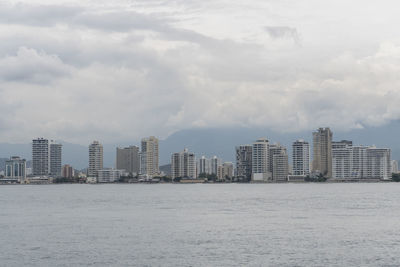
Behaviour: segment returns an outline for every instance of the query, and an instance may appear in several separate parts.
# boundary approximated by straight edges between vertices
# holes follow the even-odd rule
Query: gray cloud
[[[299,34],[296,28],[293,28],[285,26],[266,26],[264,29],[269,35],[270,36],[275,39],[280,39],[285,38],[292,39],[295,43],[299,44],[300,43],[300,39]]]

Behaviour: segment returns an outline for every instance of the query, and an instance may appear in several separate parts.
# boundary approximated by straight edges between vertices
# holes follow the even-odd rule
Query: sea
[[[0,266],[400,266],[400,183],[306,183],[302,184],[119,184],[88,185],[84,184],[40,185],[0,185]]]

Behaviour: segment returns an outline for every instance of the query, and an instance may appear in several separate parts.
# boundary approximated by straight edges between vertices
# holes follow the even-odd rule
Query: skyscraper
[[[332,133],[329,128],[319,128],[317,131],[313,132],[313,157],[312,170],[315,172],[319,172],[328,178],[332,177]]]
[[[237,147],[236,148],[236,175],[240,181],[241,180],[249,181],[251,180],[252,168],[252,145],[241,145]]]
[[[353,149],[351,141],[344,140],[339,142],[332,142],[332,178],[337,179],[347,179],[352,178],[353,174]]]
[[[33,175],[40,176],[44,176],[49,175],[50,171],[50,160],[49,141],[46,139],[42,138],[32,139],[32,159]]]
[[[141,142],[140,164],[140,173],[151,177],[155,176],[159,174],[159,147],[158,140],[156,137],[152,136],[148,138],[143,138]]]
[[[139,147],[135,146],[128,146],[130,147],[122,148],[117,148],[116,151],[116,169],[123,170],[134,175],[139,174],[140,161],[139,156]]]
[[[195,154],[190,152],[186,149],[183,150],[185,151],[172,154],[171,159],[171,167],[172,177],[173,179],[178,177],[185,178],[192,178],[192,179],[196,178],[196,165]]]
[[[211,174],[213,174],[217,175],[218,173],[218,167],[222,165],[221,161],[222,160],[217,157],[218,156],[213,156],[210,160]]]
[[[285,150],[281,150],[278,155],[278,153],[272,154],[272,158],[273,158],[272,162],[273,164],[272,175],[273,181],[278,182],[284,182],[288,181],[289,167],[288,161],[288,157],[287,153],[285,148]]]
[[[103,169],[103,146],[97,141],[93,141],[93,143],[89,145],[89,161],[88,176],[91,177],[97,177],[97,171]]]
[[[204,156],[203,156],[198,160],[197,173],[198,175],[203,174],[211,174],[211,168],[210,159],[209,159]]]
[[[61,176],[62,158],[62,144],[56,143],[56,142],[52,140],[50,143],[50,175],[55,176]]]
[[[306,176],[310,174],[310,148],[309,143],[301,139],[294,142],[293,141],[292,147],[292,151],[293,171],[293,175],[299,175]]]
[[[257,181],[264,181],[272,179],[272,174],[270,169],[269,160],[269,142],[266,138],[262,138],[254,142],[252,148],[252,180]]]
[[[26,175],[26,160],[19,157],[14,156],[5,162],[5,177],[10,179],[14,179],[18,180],[18,182],[22,183],[25,181]]]

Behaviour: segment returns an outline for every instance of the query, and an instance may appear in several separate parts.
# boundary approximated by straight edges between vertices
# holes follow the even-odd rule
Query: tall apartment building
[[[62,144],[56,143],[56,142],[52,140],[50,143],[50,175],[58,177],[61,176],[62,158]]]
[[[98,169],[99,170],[103,169],[103,146],[97,141],[92,141],[94,142],[89,145],[89,160],[88,177],[97,177],[98,173]]]
[[[306,176],[310,174],[310,148],[309,143],[301,139],[294,142],[293,141],[292,148],[292,157],[293,171],[293,175],[299,175]]]
[[[196,162],[195,155],[194,153],[190,153],[187,149],[183,149],[185,150],[182,152],[172,154],[171,159],[171,167],[172,177],[173,179],[178,177],[185,178],[189,178],[193,179],[196,178]]]
[[[204,156],[202,156],[199,160],[198,158],[197,169],[197,175],[204,174],[211,174],[211,163],[210,159],[209,159]]]
[[[50,171],[50,161],[49,140],[42,138],[32,139],[32,161],[33,175],[38,176],[44,176],[49,175]]]
[[[101,169],[97,171],[97,182],[100,183],[111,183],[115,182],[119,180],[122,174],[123,170],[120,170],[109,168],[105,169]]]
[[[315,172],[319,172],[328,178],[332,177],[332,131],[328,128],[319,128],[317,131],[313,132],[313,155],[312,170]]]
[[[26,177],[26,160],[16,156],[14,156],[5,162],[5,178],[10,179],[14,179],[18,180],[18,182],[22,183],[25,181]]]
[[[116,168],[135,175],[139,173],[140,169],[139,148],[140,147],[134,146],[128,146],[130,147],[122,148],[117,148],[116,151]]]
[[[354,175],[359,172],[354,172],[353,161],[354,156],[353,155],[353,147],[351,141],[344,140],[339,142],[332,142],[332,178],[337,179],[342,179],[355,178]]]
[[[273,175],[274,169],[273,159],[274,155],[286,155],[287,157],[287,151],[286,147],[283,146],[278,143],[274,144],[270,144],[269,147],[269,170]],[[288,163],[287,164],[288,166]]]
[[[158,140],[156,137],[152,136],[148,138],[143,138],[141,142],[140,163],[140,173],[151,177],[155,176],[159,174],[159,147]]]
[[[397,160],[392,160],[391,163],[391,172],[394,173],[399,173],[399,168]]]
[[[289,167],[288,161],[288,157],[287,153],[285,148],[285,150],[283,150],[279,153],[280,154],[276,153],[272,155],[273,160],[272,161],[273,165],[272,174],[273,181],[278,182],[284,182],[288,181]]]
[[[391,150],[386,148],[369,147],[366,151],[366,177],[374,179],[382,179],[386,180],[391,179]]]
[[[272,178],[272,174],[270,168],[269,143],[268,139],[262,138],[254,142],[252,146],[252,180],[257,181],[262,181],[271,180]]]
[[[66,178],[73,178],[74,176],[74,171],[73,167],[67,164],[62,166],[61,177]]]
[[[218,174],[217,176],[219,180],[223,180],[226,179],[231,180],[233,177],[233,163],[229,162],[225,162],[220,166],[218,168]]]
[[[249,181],[251,180],[252,170],[252,150],[253,146],[251,145],[241,145],[236,147],[236,176],[241,180],[245,180]]]
[[[222,165],[222,163],[221,159],[216,156],[213,156],[210,160],[211,175],[212,174],[218,175],[218,167]]]

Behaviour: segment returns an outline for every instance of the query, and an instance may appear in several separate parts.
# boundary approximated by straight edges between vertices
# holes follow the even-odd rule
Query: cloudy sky
[[[352,0],[291,0],[200,0],[62,1],[19,0],[15,1],[0,1],[0,142],[27,142],[34,137],[41,136],[84,144],[94,139],[110,142],[120,142],[155,134],[163,138],[182,129],[201,127],[266,127],[280,131],[297,131],[329,125],[337,130],[342,130],[383,125],[400,118],[400,21],[398,1]]]

